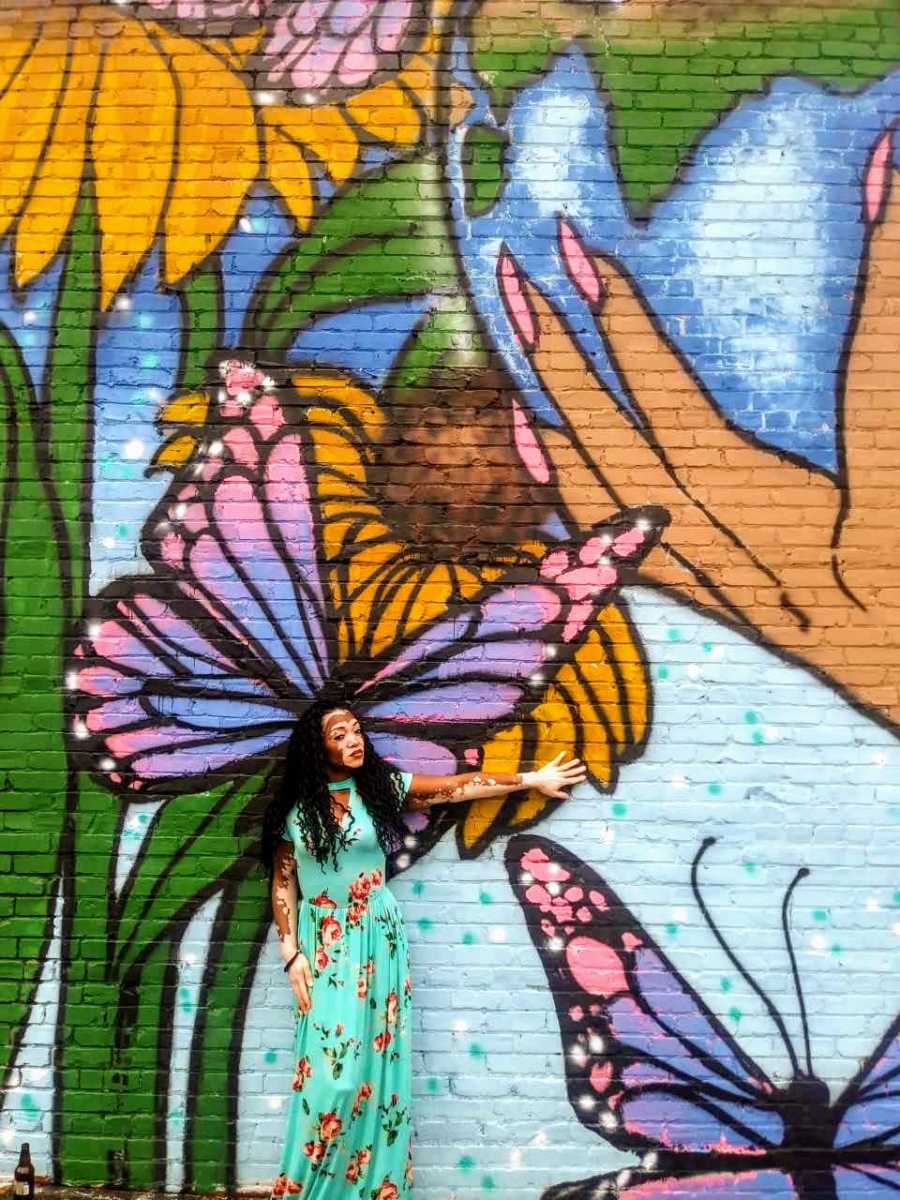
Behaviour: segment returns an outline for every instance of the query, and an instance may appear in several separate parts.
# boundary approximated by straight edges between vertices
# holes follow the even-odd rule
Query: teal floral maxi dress
[[[343,844],[338,853],[339,870],[318,863],[303,840],[295,805],[287,814],[281,836],[293,843],[301,898],[298,902],[298,941],[312,966],[311,1010],[301,1015],[298,1006],[293,1050],[294,1068],[281,1161],[271,1196],[298,1195],[304,1200],[337,1200],[350,1196],[373,1200],[399,1200],[412,1196],[411,1111],[411,982],[407,939],[399,906],[385,882],[385,858],[368,812],[351,779],[328,785],[331,790],[349,792],[349,808],[341,823]],[[412,776],[402,772],[403,786],[408,790]]]

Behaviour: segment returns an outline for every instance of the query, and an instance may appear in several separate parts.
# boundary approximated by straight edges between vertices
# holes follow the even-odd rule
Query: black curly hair
[[[328,713],[339,708],[353,712],[352,702],[336,692],[313,702],[297,720],[290,738],[280,771],[274,779],[274,794],[264,813],[260,844],[260,860],[271,884],[274,872],[274,854],[284,820],[293,805],[297,803],[302,837],[321,866],[330,855],[334,868],[338,869],[337,854],[345,834],[332,812],[323,738],[322,719]],[[400,772],[377,753],[363,729],[364,757],[362,766],[352,773],[357,791],[370,815],[380,844],[387,856],[409,831],[401,816],[404,800]]]

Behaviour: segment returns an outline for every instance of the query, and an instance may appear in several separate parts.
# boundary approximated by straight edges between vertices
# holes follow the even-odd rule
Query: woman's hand
[[[309,961],[305,955],[300,953],[291,965],[288,971],[288,977],[295,994],[300,1012],[306,1014],[311,1008],[312,970]]]
[[[563,763],[564,752],[560,752],[555,758],[536,771],[527,772],[522,775],[523,785],[537,790],[547,797],[565,799],[567,794],[563,789],[577,785],[586,779],[586,768],[580,760],[575,758]]]

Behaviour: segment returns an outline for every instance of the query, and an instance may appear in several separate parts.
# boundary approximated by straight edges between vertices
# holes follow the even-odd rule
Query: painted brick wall
[[[562,1196],[886,1197],[900,1185],[892,1159],[900,1113],[892,1082],[898,1059],[900,605],[897,574],[900,300],[900,17],[895,0],[624,0],[620,3],[253,0],[7,0],[0,15],[0,540],[0,1012],[4,1058],[0,1169],[9,1179],[24,1140],[46,1181],[192,1191],[272,1189],[292,1090],[294,1012],[258,858],[260,829],[292,721],[328,679],[366,680],[425,636],[446,680],[453,654],[470,654],[463,689],[428,698],[423,666],[386,697],[380,735],[421,734],[435,711],[427,742],[381,743],[411,770],[526,769],[566,749],[585,759],[591,780],[565,801],[529,794],[434,809],[414,819],[386,867],[408,931],[413,989],[413,1155],[415,1200]],[[332,1193],[396,1200],[374,1180]],[[274,696],[266,727],[246,695],[254,687]],[[323,629],[317,650],[306,640],[304,618]]]

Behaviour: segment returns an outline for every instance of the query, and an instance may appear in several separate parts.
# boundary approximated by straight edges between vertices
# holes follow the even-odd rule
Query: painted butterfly
[[[778,1086],[745,1052],[614,892],[588,865],[556,843],[536,836],[516,835],[507,843],[506,866],[553,993],[562,1037],[568,1096],[580,1121],[618,1149],[643,1155],[642,1169],[554,1185],[543,1193],[543,1200],[593,1200],[612,1195],[628,1200],[702,1196],[706,1200],[884,1200],[900,1191],[900,1016],[836,1101],[813,1072],[806,1012],[787,921],[794,888],[809,871],[799,870],[783,898],[782,924],[800,1006],[805,1048],[802,1064],[777,1007],[736,957],[711,916],[698,887],[698,865],[715,839],[704,841],[694,861],[690,882],[702,915],[722,950],[765,1006],[785,1044],[793,1068],[790,1083]]]

